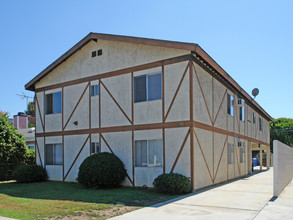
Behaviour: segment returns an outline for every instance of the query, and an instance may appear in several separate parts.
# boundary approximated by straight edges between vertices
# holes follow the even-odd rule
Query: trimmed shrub
[[[47,174],[46,170],[42,167],[35,164],[30,164],[32,165],[23,165],[21,166],[16,170],[12,173],[12,178],[18,182],[22,183],[35,182],[45,181],[47,178]]]
[[[87,186],[92,187],[99,187],[112,186],[119,185],[123,181],[126,176],[126,170],[122,161],[118,157],[111,153],[105,152],[101,152],[103,153],[94,154],[86,158],[80,166],[78,176],[78,182]]]
[[[177,173],[170,173],[166,174],[162,174],[155,179],[153,183],[154,187],[160,192],[170,194],[181,194],[188,193],[192,191],[192,188],[190,178],[189,178]]]

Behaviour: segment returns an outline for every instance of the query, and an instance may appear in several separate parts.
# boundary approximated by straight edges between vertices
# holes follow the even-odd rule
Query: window
[[[45,104],[46,114],[54,114],[61,113],[62,111],[62,92],[54,92],[56,93],[47,94],[45,97]]]
[[[28,144],[27,149],[31,150],[35,150],[35,146],[33,145],[29,145]]]
[[[92,142],[91,145],[91,154],[95,154],[100,152],[99,142]]]
[[[234,97],[232,95],[228,94],[227,95],[227,113],[232,116],[234,115]]]
[[[162,140],[141,140],[139,141],[135,141],[135,166],[138,167],[147,167],[162,166]]]
[[[253,113],[253,122],[255,125],[256,121],[256,115],[254,111]]]
[[[161,72],[157,74],[144,75],[140,76],[134,77],[134,103],[139,102],[155,100],[161,99],[161,92],[162,88],[161,81]]]
[[[243,104],[240,108],[239,106],[240,117],[239,117],[241,121],[244,121],[245,119],[245,110],[244,101]]]
[[[63,163],[63,155],[62,157],[63,148],[62,144],[46,144],[45,149],[45,161],[46,165],[62,165]]]
[[[234,144],[232,144],[228,143],[228,164],[234,164]]]
[[[245,161],[245,147],[241,147],[240,150],[240,163],[244,163]]]
[[[262,119],[263,118],[259,117],[259,130],[262,131],[263,129],[262,123]]]
[[[91,85],[90,89],[91,91],[90,90],[91,96],[98,96],[99,94],[99,85],[98,84],[96,85]]]

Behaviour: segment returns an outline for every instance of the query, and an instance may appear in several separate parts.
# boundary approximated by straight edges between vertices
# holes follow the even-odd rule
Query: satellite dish
[[[259,93],[259,89],[258,88],[254,88],[252,91],[252,95],[255,97],[252,99],[256,99],[255,98]]]

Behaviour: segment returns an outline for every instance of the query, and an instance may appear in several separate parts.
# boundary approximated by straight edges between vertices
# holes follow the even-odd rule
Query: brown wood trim
[[[216,122],[217,118],[222,106],[223,102],[224,101],[227,94],[228,90],[226,89],[221,102],[216,114],[213,124],[213,126]]]
[[[36,141],[35,143],[36,147],[37,150],[36,150],[38,153],[39,158],[40,160],[42,168],[43,166],[42,159],[40,153],[40,151],[37,140]],[[45,145],[44,148],[45,150]]]
[[[135,164],[134,166],[135,161],[134,154],[135,153],[134,146],[135,148],[134,143],[134,130],[132,130],[132,170],[133,178],[132,180],[133,184],[134,187],[135,183]]]
[[[195,73],[195,75],[197,79],[201,93],[203,97],[206,108],[210,119],[211,124],[213,124],[213,120],[212,120],[211,116],[207,103],[205,96],[203,92],[203,91],[199,78],[196,70],[194,65],[192,65]]]
[[[74,108],[69,117],[67,120],[67,122],[66,122],[64,127],[63,128],[64,131],[67,126],[70,120],[78,106],[80,102],[84,96],[84,95],[86,91],[89,87],[90,83],[88,82],[83,92]]]
[[[171,128],[186,127],[190,127],[193,123],[193,127],[199,128],[204,130],[213,131],[220,134],[228,135],[234,137],[238,137],[252,142],[259,143],[268,146],[271,144],[255,139],[242,135],[222,129],[221,128],[213,127],[209,125],[194,121],[195,122],[185,121],[176,121],[174,122],[156,123],[146,124],[142,124],[131,126],[132,125],[118,126],[98,128],[86,129],[76,130],[72,130],[61,132],[63,131],[52,132],[38,133],[37,132],[36,137],[43,137],[67,135],[74,135],[94,133],[100,133],[118,132],[136,130],[147,130],[154,129]]]
[[[162,75],[162,123],[164,123],[165,109],[165,69],[163,64],[162,67],[162,71],[161,69]],[[166,169],[166,157],[165,153],[166,155],[165,146],[165,127],[164,129],[163,127],[162,132],[163,138],[162,136],[163,142],[163,172],[165,175]]]
[[[190,173],[192,188],[193,189],[195,188],[194,173],[194,146],[193,123],[190,127]],[[190,60],[189,62],[189,92],[190,104],[189,102],[190,108],[190,121],[193,122],[194,118],[194,113],[193,92],[193,86],[194,88],[193,81],[193,73],[192,64]]]
[[[216,167],[216,172],[213,179],[213,183],[214,183],[218,172],[219,166],[221,162],[224,150],[226,146],[228,138],[228,137],[227,135],[222,149],[222,150],[219,161],[218,162],[217,169]]]
[[[99,133],[99,139],[100,151],[100,153],[102,149],[101,138],[101,88],[100,90],[101,86],[101,82],[99,79],[99,132],[96,133]]]
[[[170,104],[166,114],[163,120],[163,122],[165,122],[172,107],[178,93],[186,74],[189,66],[189,63],[188,63],[182,76],[177,88]]]
[[[73,80],[44,87],[36,89],[35,92],[38,92],[46,90],[64,87],[73,85],[87,82],[95,80],[107,78],[120,75],[127,74],[133,72],[149,69],[157,67],[164,65],[167,65],[181,62],[185,61],[190,60],[192,59],[193,55],[189,54],[185,54],[187,55],[184,55],[167,59],[157,61],[149,63],[123,69],[119,70],[112,71],[95,75],[93,76],[86,77],[79,79]]]
[[[44,125],[42,115],[40,109],[39,102],[37,97],[37,93],[36,92],[35,97],[36,103],[38,107],[39,116],[40,116],[41,123],[43,130],[44,133]],[[45,104],[45,99],[44,101],[44,106]],[[45,111],[44,114],[45,116]],[[36,116],[37,118],[37,115]]]
[[[80,154],[85,146],[89,139],[90,135],[88,135],[85,141],[77,155],[74,160],[66,174],[63,180],[64,182],[67,177],[69,173],[74,165]]]
[[[46,104],[45,95],[45,91],[43,91],[43,101],[44,101],[43,105],[44,113],[44,118],[43,123],[44,121],[43,127],[44,125],[43,130],[44,134],[46,131],[46,122],[45,124],[46,120],[46,106],[45,102]]]
[[[235,119],[237,123],[238,131],[239,135],[241,133],[240,126],[240,119],[238,115],[238,110],[240,111],[240,108],[241,107],[236,106],[235,111],[235,113],[236,119]],[[239,115],[240,113],[239,111]]]
[[[108,148],[111,152],[111,153],[115,155],[115,154],[110,146],[102,134],[101,133],[101,137]],[[130,177],[129,176],[127,172],[126,173],[127,177],[132,185],[134,186],[134,184]]]
[[[239,158],[238,151],[238,147],[236,147],[236,141],[234,137],[234,142],[235,150],[236,154],[235,152],[236,157],[238,170],[239,174],[239,176],[241,176],[240,167],[240,163],[238,159]]]
[[[31,144],[35,144],[35,141],[26,141],[26,145]]]
[[[213,184],[213,178],[211,174],[211,172],[208,165],[203,151],[197,135],[195,131],[195,129],[193,129],[193,131],[194,133],[198,144],[203,158],[209,174],[210,178]]]
[[[134,74],[135,73],[131,72],[131,121],[133,126],[134,124],[134,93],[133,89],[135,88],[133,88],[134,80],[133,82],[134,78]]]
[[[65,148],[64,139],[64,135],[62,135],[62,178],[64,182],[64,158]],[[62,87],[62,131],[64,131],[64,87]]]
[[[172,173],[174,170],[180,156],[187,140],[187,139],[190,134],[190,128],[189,128],[182,144],[180,148],[176,158],[171,169],[170,173]]]
[[[130,123],[130,124],[134,124],[133,123],[131,120],[120,105],[119,104],[116,99],[115,99],[111,93],[107,88],[104,83],[100,80],[101,83],[105,89],[112,99],[123,114]]]

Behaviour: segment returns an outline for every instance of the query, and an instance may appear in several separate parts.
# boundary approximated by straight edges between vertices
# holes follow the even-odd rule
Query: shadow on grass
[[[13,182],[3,183],[0,184],[0,194],[5,194],[13,197],[28,198],[33,199],[56,200],[72,201],[92,203],[117,204],[120,204],[128,206],[142,206],[140,207],[148,206],[177,197],[173,195],[167,195],[156,192],[154,189],[137,188],[133,187],[127,187],[105,188],[101,189],[87,188],[80,184],[76,183],[59,182],[49,181],[45,182],[31,183],[17,183]]]

